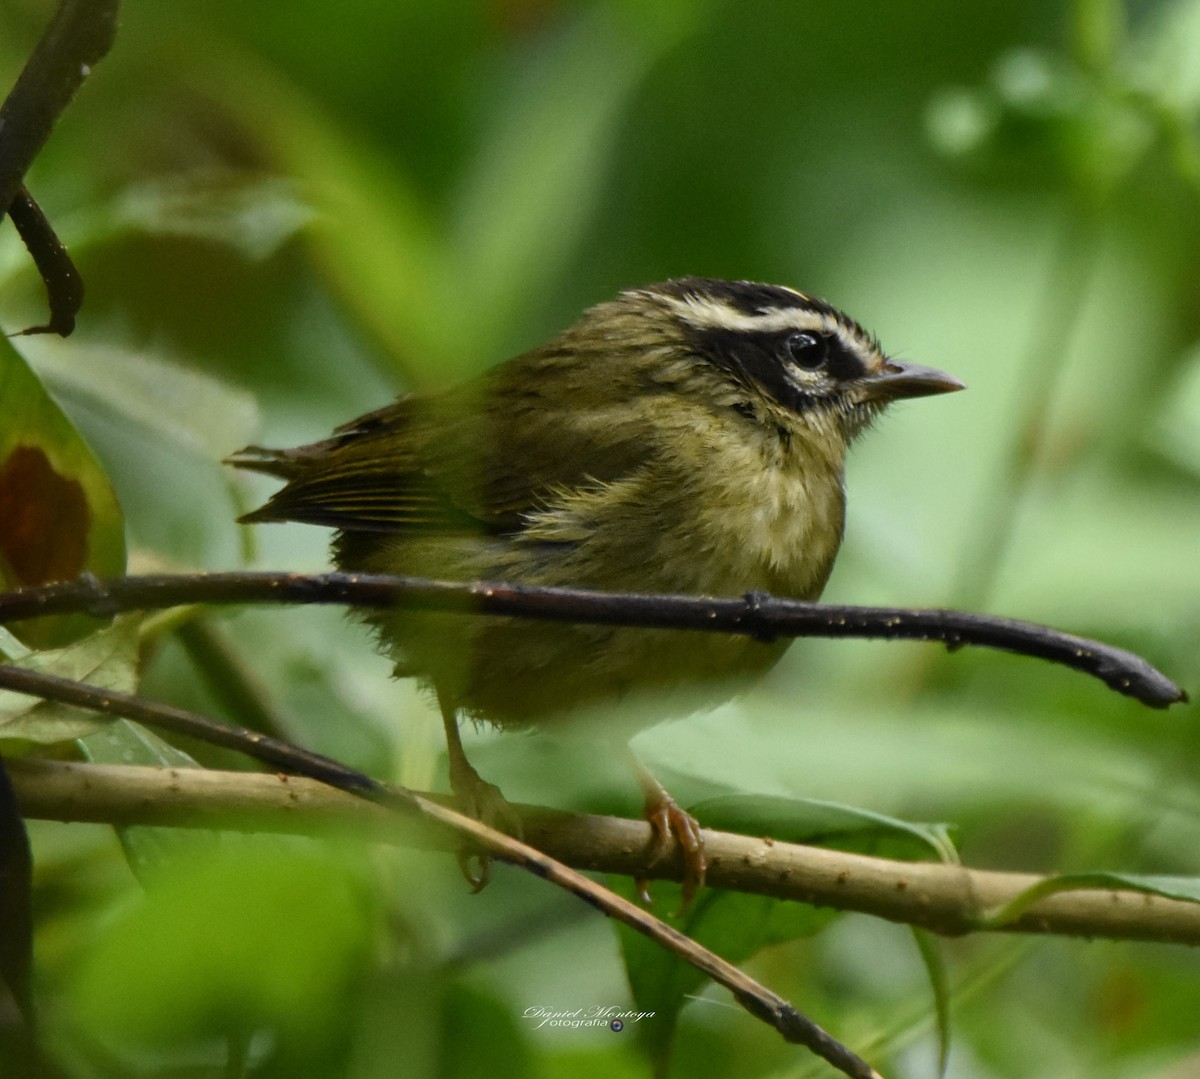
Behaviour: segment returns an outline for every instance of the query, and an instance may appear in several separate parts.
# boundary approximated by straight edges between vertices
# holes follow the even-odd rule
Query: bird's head
[[[793,428],[799,423],[850,441],[889,403],[899,399],[962,390],[964,383],[936,369],[891,358],[859,323],[827,303],[786,287],[757,283],[688,277],[631,290],[593,310],[580,326],[604,340],[606,348],[642,352],[647,358],[642,375],[686,393],[703,395],[719,407],[729,407],[760,423]]]

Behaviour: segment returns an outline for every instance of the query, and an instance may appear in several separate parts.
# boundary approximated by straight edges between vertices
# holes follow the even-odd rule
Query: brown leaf
[[[18,584],[29,585],[75,578],[85,569],[91,514],[81,483],[57,472],[41,448],[21,444],[12,450],[0,467],[0,553]]]

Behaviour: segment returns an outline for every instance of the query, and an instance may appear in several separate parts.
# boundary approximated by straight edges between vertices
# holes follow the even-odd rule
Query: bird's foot
[[[450,784],[457,800],[460,811],[490,828],[507,833],[518,839],[522,838],[522,823],[519,815],[497,786],[484,780],[464,756],[455,757],[452,753],[449,772]],[[461,871],[475,893],[481,891],[491,879],[491,859],[489,855],[461,847],[456,855]]]
[[[682,852],[684,868],[680,914],[686,911],[697,891],[704,883],[707,867],[702,830],[696,819],[679,805],[659,782],[645,768],[639,768],[639,775],[645,794],[644,814],[652,829],[652,844],[661,850],[666,847],[672,836],[678,841]],[[649,905],[648,881],[638,877],[635,882],[642,903]]]

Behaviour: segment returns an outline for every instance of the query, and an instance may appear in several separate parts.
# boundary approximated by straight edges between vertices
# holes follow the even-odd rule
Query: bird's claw
[[[523,835],[522,823],[518,813],[496,785],[484,780],[464,758],[451,763],[450,780],[460,811],[488,827],[520,839]],[[475,894],[480,891],[491,881],[491,855],[460,847],[456,855],[461,871]]]
[[[682,880],[682,894],[679,914],[684,913],[705,879],[707,868],[702,830],[696,819],[679,805],[657,781],[652,788],[647,785],[644,815],[651,827],[653,845],[660,850],[665,849],[672,836],[679,842],[684,862],[684,874]],[[640,900],[648,906],[650,899],[646,880],[639,878],[635,882]]]

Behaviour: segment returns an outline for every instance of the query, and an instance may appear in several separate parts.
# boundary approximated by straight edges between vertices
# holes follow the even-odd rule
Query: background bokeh
[[[327,535],[302,525],[241,531],[233,520],[269,488],[223,469],[220,458],[244,444],[307,442],[403,389],[453,380],[542,341],[623,286],[687,274],[779,281],[823,296],[864,322],[894,354],[953,371],[969,393],[899,405],[852,453],[847,541],[825,598],[842,602],[965,607],[1039,621],[1136,649],[1193,691],[1200,685],[1200,17],[1198,0],[979,4],[698,0],[361,0],[357,4],[126,0],[116,48],[94,73],[34,168],[29,184],[82,266],[89,298],[70,340],[17,339],[17,346],[98,455],[123,504],[132,568],[323,568]],[[631,1003],[616,933],[589,909],[511,871],[471,898],[448,857],[226,840],[164,858],[160,899],[149,907],[109,829],[37,824],[38,980],[47,1037],[69,1075],[219,1075],[234,1033],[254,1075],[506,1075],[646,1075],[648,1037],[533,1027],[524,1010]],[[642,734],[635,745],[685,804],[728,792],[828,800],[914,821],[951,822],[966,864],[1032,870],[1200,875],[1196,707],[1154,713],[1072,672],[1002,655],[913,644],[806,641],[742,701]],[[941,943],[952,1021],[951,1075],[982,1077],[1200,1075],[1196,956],[1180,947],[995,936]],[[142,634],[144,693],[245,722],[247,703],[220,691],[235,669],[291,736],[376,774],[425,789],[442,783],[440,732],[429,703],[373,653],[367,634],[332,611],[251,611],[156,625]],[[895,1077],[935,1075],[938,1048],[928,970],[906,929],[855,916],[797,934],[749,960],[756,974]],[[588,747],[468,730],[474,762],[515,801],[636,813],[632,784]],[[814,1075],[827,1073],[710,989],[682,1011],[673,1075]],[[0,322],[10,331],[42,320],[39,285],[9,229],[0,248]],[[43,0],[11,0],[0,13],[0,74],[13,79],[53,8]]]

